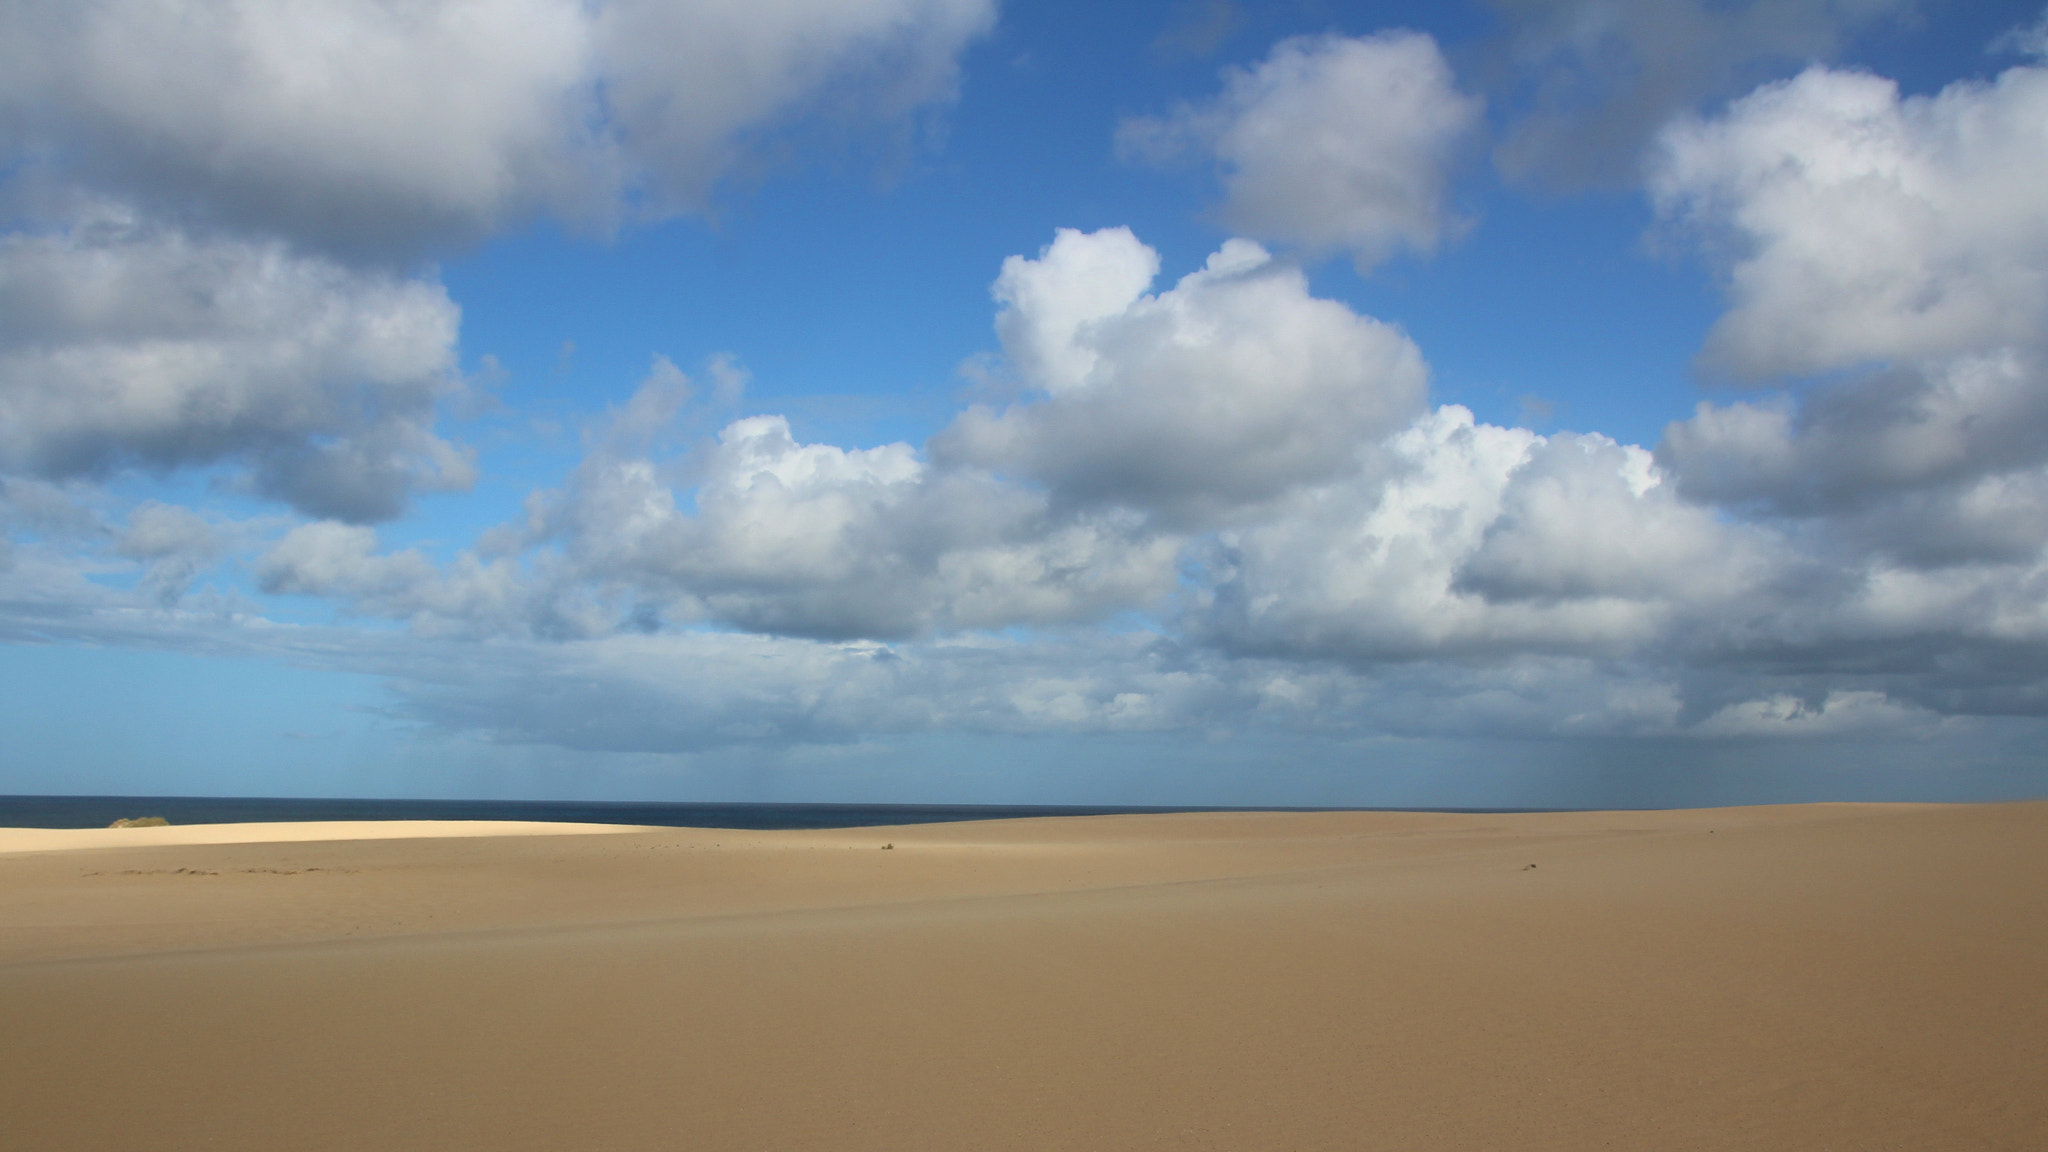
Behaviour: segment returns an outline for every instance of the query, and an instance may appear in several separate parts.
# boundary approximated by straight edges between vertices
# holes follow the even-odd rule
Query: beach
[[[1814,805],[1681,811],[1505,814],[1221,813],[1057,818],[798,832],[419,822],[0,832],[0,1147],[38,1150],[1243,1149],[2040,1149],[2048,1130],[2048,801],[1983,805]]]

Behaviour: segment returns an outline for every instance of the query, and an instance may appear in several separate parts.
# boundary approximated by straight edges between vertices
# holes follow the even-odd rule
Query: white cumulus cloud
[[[1680,501],[1643,451],[1591,436],[1550,436],[1476,423],[1469,412],[1456,406],[1439,409],[1392,439],[1389,477],[1305,489],[1263,523],[1220,535],[1207,562],[1208,591],[1188,622],[1197,633],[1233,651],[1367,663],[1443,656],[1507,658],[1519,652],[1617,654],[1654,650],[1675,622],[1741,596],[1767,574],[1771,563],[1765,544]]]
[[[1173,524],[1199,524],[1360,467],[1359,454],[1418,412],[1426,390],[1428,370],[1415,346],[1399,329],[1310,294],[1304,274],[1249,241],[1232,240],[1168,291],[1145,294],[1158,258],[1122,228],[1086,234],[1065,229],[1037,259],[1008,259],[995,291],[1004,308],[997,327],[1026,384],[1040,392],[1001,411],[972,407],[933,442],[935,455],[1042,483],[1062,505],[1126,507],[1154,514]]]
[[[1128,605],[1157,601],[1172,588],[1174,541],[1115,511],[1057,515],[1043,496],[973,470],[933,469],[902,443],[863,450],[799,443],[781,416],[755,416],[733,422],[697,460],[687,509],[677,497],[678,474],[643,456],[593,455],[564,489],[536,506],[535,539],[556,542],[583,577],[649,599],[680,620],[710,618],[761,631],[829,637],[896,637],[942,630],[1089,619]]]
[[[1764,86],[1712,119],[1683,119],[1663,134],[1650,188],[1662,213],[1705,231],[1727,255],[1731,307],[1708,336],[1708,360],[1745,375],[1810,374],[1876,361],[1912,361],[2011,346],[2040,348],[2048,331],[2048,201],[2036,192],[2048,179],[2048,68],[2018,66],[1988,84],[1958,82],[1929,97],[1901,97],[1893,81],[1863,73],[1813,67],[1792,80]]]
[[[1834,373],[1793,393],[1702,406],[1668,429],[1657,455],[1692,499],[1810,521],[1808,532],[1875,563],[1931,566],[2035,563],[2048,541],[2048,514],[2039,497],[2048,482],[2048,205],[2033,189],[2048,179],[2048,68],[2011,67],[1990,83],[1957,82],[1928,97],[1902,97],[1892,81],[1861,73],[1814,67],[1789,81],[1764,86],[1713,118],[1681,120],[1664,134],[1652,190],[1662,212],[1696,230],[1727,270],[1730,307],[1709,335],[1708,362],[1755,379]]]

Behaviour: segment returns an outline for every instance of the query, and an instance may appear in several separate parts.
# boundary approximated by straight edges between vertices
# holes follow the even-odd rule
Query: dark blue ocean
[[[518,801],[89,796],[0,796],[0,827],[82,828],[103,827],[120,818],[161,816],[173,824],[398,819],[546,821],[768,830],[857,827],[1032,817],[1246,810],[1226,808],[1150,806],[803,804]],[[1430,809],[1434,811],[1505,812],[1520,809]]]

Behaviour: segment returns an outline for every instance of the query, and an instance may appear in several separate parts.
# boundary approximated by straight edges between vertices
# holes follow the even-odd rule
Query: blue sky
[[[2048,788],[2048,15],[2038,6],[1936,0],[1006,3],[989,0],[328,0],[302,5],[105,0],[11,6],[0,28],[0,792],[860,801],[1581,806],[2037,796]]]

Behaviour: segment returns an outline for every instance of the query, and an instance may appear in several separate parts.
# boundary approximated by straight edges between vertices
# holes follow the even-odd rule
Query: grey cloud
[[[1943,716],[2034,714],[2048,690],[2048,563],[2039,552],[2017,563],[1978,562],[1930,567],[1900,565],[1877,553],[1815,549],[1800,579],[1780,581],[1738,613],[1696,622],[1673,637],[1671,657],[1687,670],[1688,722],[1742,699],[1790,693],[1814,705],[1832,691],[1868,691]]]
[[[722,0],[687,5],[631,0],[600,6],[591,24],[606,123],[634,178],[625,188],[641,209],[661,213],[702,208],[719,178],[765,160],[759,143],[801,120],[841,131],[899,122],[919,106],[953,95],[959,52],[994,25],[995,0]]]
[[[0,146],[34,158],[55,176],[143,202],[156,216],[257,230],[348,255],[406,259],[439,245],[469,241],[537,212],[604,229],[627,214],[700,209],[714,184],[749,157],[754,143],[807,101],[826,99],[859,122],[890,119],[950,91],[956,52],[993,20],[990,0],[725,0],[677,5],[653,0],[496,0],[482,4],[441,0],[401,6],[354,0],[279,5],[237,0],[98,0],[10,4],[0,25]]]
[[[485,732],[495,739],[607,751],[691,751],[737,744],[835,743],[932,729],[1023,734],[1142,731],[1172,728],[1236,693],[1209,677],[1172,670],[1148,641],[1111,638],[1019,644],[1004,642],[887,647],[717,633],[606,637],[539,652],[511,648],[497,667],[479,676],[468,669],[445,679],[426,674],[400,682],[408,711],[446,725]]]
[[[1485,666],[1445,662],[1403,664],[1369,672],[1272,660],[1231,659],[1150,637],[1041,635],[1030,641],[880,645],[714,633],[612,636],[548,646],[498,645],[488,668],[431,647],[392,672],[401,714],[505,744],[541,744],[590,751],[677,754],[728,748],[848,744],[929,732],[1023,736],[1239,733],[1249,740],[1284,732],[1338,741],[1364,736],[1409,739],[1791,740],[1860,735],[1913,739],[1938,737],[1959,727],[1922,703],[1881,689],[1754,680],[1686,720],[1685,686],[1657,665],[1528,653]]]
[[[324,521],[296,526],[263,556],[255,571],[260,585],[265,592],[295,594],[343,594],[363,596],[410,587],[435,574],[431,562],[415,551],[391,556],[374,556],[375,534],[371,528]]]
[[[1494,156],[1508,176],[1562,188],[1632,185],[1640,172],[1645,146],[1670,117],[1815,59],[1832,59],[1866,29],[1906,25],[1915,15],[1915,0],[1630,0],[1490,0],[1508,26],[1500,48],[1508,73],[1520,78],[1521,91],[1509,101],[1509,126]]]
[[[290,444],[257,452],[249,486],[263,495],[284,501],[307,515],[333,518],[359,523],[394,519],[406,512],[411,494],[420,490],[464,490],[474,482],[475,470],[471,451],[436,438],[424,425],[425,421],[376,419],[366,427],[348,432],[346,441]]]
[[[90,506],[90,494],[79,484],[60,484],[20,477],[0,476],[0,523],[18,530],[55,538],[87,538],[102,535],[107,530],[97,511]]]
[[[575,639],[296,626],[275,627],[251,609],[137,613],[133,596],[51,568],[47,550],[35,550],[0,577],[0,637],[48,641],[53,638],[241,654],[382,676],[400,703],[393,715],[499,744],[672,755],[727,748],[845,745],[923,733],[1034,735],[1144,733],[1312,737],[1347,764],[1372,751],[1349,740],[1479,739],[1764,741],[1863,734],[1895,739],[1965,734],[1943,715],[2037,715],[2048,699],[2041,644],[1863,640],[1861,663],[1844,640],[1823,648],[1824,628],[1782,642],[1677,659],[1667,649],[1626,656],[1500,648],[1482,656],[1439,645],[1430,657],[1362,665],[1286,654],[1239,656],[1171,635],[1040,630],[1021,636],[970,635],[895,644],[831,642],[710,630],[616,631]],[[378,558],[369,528],[311,524],[283,541],[297,590],[352,588],[368,595],[418,595],[423,562],[404,553]],[[279,588],[282,555],[261,565]]]
[[[212,525],[191,509],[149,501],[130,512],[128,526],[114,545],[117,554],[146,563],[142,584],[146,592],[162,606],[174,605],[183,597],[198,574],[218,561],[226,550],[226,541]]]
[[[1358,39],[1331,35],[1282,41],[1252,69],[1226,71],[1225,92],[1207,104],[1181,107],[1169,116],[1129,118],[1118,129],[1119,150],[1128,158],[1168,162],[1188,153],[1215,158],[1227,194],[1219,215],[1242,235],[1301,246],[1312,252],[1347,251],[1363,272],[1404,247],[1428,253],[1463,226],[1445,204],[1450,169],[1478,123],[1482,101],[1458,90],[1433,38],[1417,32],[1390,32]]]
[[[1759,503],[1778,514],[1811,515],[1857,509],[1902,492],[1959,485],[2033,466],[2048,458],[2048,378],[2037,356],[2006,352],[1910,369],[1879,372],[1814,388],[1799,398],[1700,406],[1693,418],[1669,426],[1658,456],[1678,476],[1681,490],[1697,500],[1732,504]]]
[[[536,633],[550,637],[591,635],[604,631],[610,620],[599,622],[584,604],[575,603],[542,574],[522,570],[506,557],[486,561],[468,553],[444,568],[416,550],[379,554],[374,528],[317,520],[293,528],[261,554],[253,568],[259,587],[267,593],[330,597],[343,601],[352,613],[410,621],[421,636],[485,636]]]
[[[1874,695],[1926,718],[1928,727],[1957,729],[1981,719],[2048,716],[2048,645],[2037,632],[2033,638],[1990,635],[1980,626],[1982,611],[1967,613],[1980,620],[1871,620],[1866,604],[1852,610],[1856,618],[1846,619],[1829,604],[1815,599],[1809,618],[1785,621],[1769,633],[1692,652],[1680,675],[1681,726],[1697,726],[1722,713],[1742,714],[1763,702],[1801,702],[1809,712],[1820,709],[1832,693],[1854,694],[1868,700]],[[2033,597],[2042,593],[2038,573],[2029,581]]]
[[[1405,666],[1372,673],[1278,661],[1232,659],[1149,635],[1041,634],[1026,642],[998,639],[883,645],[699,632],[648,636],[623,634],[542,648],[506,644],[488,670],[422,660],[395,683],[407,714],[500,741],[614,752],[692,752],[736,745],[837,744],[931,731],[1032,736],[1166,732],[1308,732],[1334,739],[1369,733],[1405,737],[1558,735],[1561,715],[1565,734],[1608,737],[1671,733],[1680,707],[1673,684],[1650,669],[1571,658],[1521,657],[1490,668],[1438,664]]]
[[[198,0],[171,4],[99,0],[89,3],[29,3],[10,6],[0,36],[10,47],[0,99],[15,145],[71,179],[146,202],[159,215],[289,235],[338,249],[409,253],[425,238],[470,238],[539,201],[570,198],[604,157],[576,135],[581,114],[573,93],[584,80],[589,34],[577,5],[556,0],[504,0],[488,6],[436,3],[401,8],[342,0],[290,5]]]
[[[1962,564],[2022,564],[2038,556],[2048,544],[2048,469],[2038,468],[1976,478],[1966,483],[1904,492],[1831,519],[1828,528],[1861,550],[1885,555],[1910,567],[1937,567]]]
[[[232,462],[247,466],[249,484],[315,514],[366,520],[395,516],[412,490],[467,486],[472,471],[466,454],[432,434],[436,405],[461,388],[453,366],[458,310],[437,283],[357,270],[293,253],[280,243],[217,238],[147,223],[117,205],[103,203],[57,228],[0,236],[0,463],[0,470],[48,478],[97,477],[131,466],[159,470]]]

